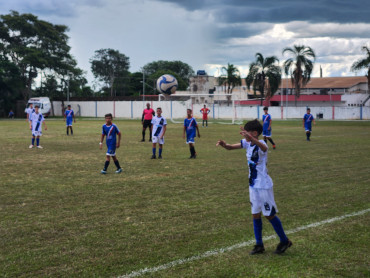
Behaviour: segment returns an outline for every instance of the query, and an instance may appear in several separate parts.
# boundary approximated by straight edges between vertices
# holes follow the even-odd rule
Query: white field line
[[[145,274],[157,272],[163,270],[169,269],[179,265],[209,257],[214,256],[228,252],[237,249],[252,245],[255,243],[255,239],[243,242],[227,247],[211,250],[204,253],[187,258],[175,260],[165,264],[154,267],[149,268],[145,268],[117,277],[118,278],[127,278],[138,277]],[[300,231],[312,228],[339,221],[343,219],[351,217],[365,214],[370,212],[370,208],[364,210],[332,218],[321,221],[298,227],[294,229],[288,230],[286,232],[287,235],[299,232]],[[276,235],[272,235],[268,236],[262,238],[265,241],[276,238]]]

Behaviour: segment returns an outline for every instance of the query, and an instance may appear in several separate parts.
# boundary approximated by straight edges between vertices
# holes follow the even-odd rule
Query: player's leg
[[[40,136],[37,136],[36,139],[36,144],[37,148],[42,148],[40,145]]]
[[[261,199],[263,200],[263,204],[264,204],[262,208],[263,215],[267,218],[272,225],[275,231],[279,237],[280,238],[280,242],[275,252],[277,254],[281,254],[286,251],[286,249],[292,245],[292,243],[287,237],[284,230],[281,222],[279,218],[276,214],[277,213],[277,209],[276,204],[274,200],[273,190],[271,187],[270,189],[260,190],[261,194]]]
[[[117,171],[114,173],[121,173],[122,171],[122,169],[116,156],[112,156],[112,158],[117,168]]]
[[[265,251],[262,239],[262,229],[261,208],[261,203],[259,193],[259,191],[252,188],[250,188],[249,191],[250,196],[251,210],[253,218],[253,224],[256,243],[253,250],[249,253],[252,255],[263,253]]]
[[[73,130],[72,125],[70,125],[70,130],[72,136],[73,134]]]
[[[103,170],[101,172],[102,174],[106,174],[107,172],[108,167],[110,163],[110,155],[107,154],[106,157],[106,159]]]
[[[31,141],[31,146],[30,144],[29,148],[33,148],[35,143],[35,137],[33,134]]]
[[[267,144],[267,138],[264,134],[263,136],[263,139],[266,144]]]
[[[208,127],[208,120],[206,118],[206,127]]]
[[[69,126],[67,124],[66,129],[66,134],[68,137],[69,133]]]
[[[196,154],[195,147],[193,142],[189,143],[189,144],[191,156],[190,158],[196,158]]]
[[[153,137],[152,150],[152,155],[151,159],[156,159],[156,145],[157,142],[156,138],[158,137]]]
[[[204,127],[204,122],[205,120],[203,118],[202,123],[202,127]]]
[[[162,159],[163,144],[164,143],[160,144],[162,143],[159,143],[159,150],[158,159]]]

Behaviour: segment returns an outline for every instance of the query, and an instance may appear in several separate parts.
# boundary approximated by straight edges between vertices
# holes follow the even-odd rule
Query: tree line
[[[155,94],[155,80],[161,75],[165,73],[173,74],[178,80],[180,90],[186,90],[190,78],[194,73],[193,69],[187,64],[180,61],[155,61],[144,65],[141,72],[129,72],[130,62],[129,57],[113,49],[100,49],[95,51],[90,60],[92,72],[95,78],[94,86],[90,87],[86,78],[86,73],[77,66],[77,62],[71,53],[71,48],[68,43],[69,38],[67,34],[68,26],[54,24],[40,19],[36,16],[29,13],[21,14],[16,11],[12,11],[8,14],[0,16],[0,107],[6,110],[14,107],[14,103],[18,100],[26,101],[32,96],[47,96],[52,99],[59,98],[66,98],[68,92],[73,96],[83,97],[98,96],[126,96],[142,94],[143,90],[147,94]],[[144,75],[146,82],[142,83]]]

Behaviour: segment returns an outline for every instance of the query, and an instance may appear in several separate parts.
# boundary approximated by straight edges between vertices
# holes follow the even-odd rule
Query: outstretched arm
[[[228,144],[223,140],[218,140],[217,144],[216,145],[216,146],[220,146],[228,150],[241,149],[242,147],[240,143],[234,144]]]

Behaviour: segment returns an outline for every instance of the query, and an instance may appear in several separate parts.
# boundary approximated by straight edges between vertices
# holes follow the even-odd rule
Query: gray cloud
[[[214,1],[208,0],[192,0],[188,1],[176,0],[156,0],[176,4],[190,11],[203,10],[213,10],[215,18],[229,23],[246,22],[260,22],[283,23],[293,21],[326,22],[349,23],[370,22],[370,6],[368,0],[313,0],[309,1],[273,0],[245,1],[247,0],[232,0],[226,1],[218,0]]]

